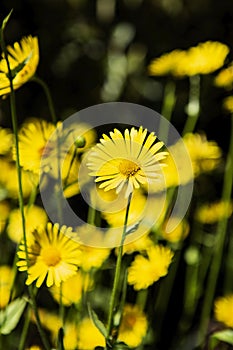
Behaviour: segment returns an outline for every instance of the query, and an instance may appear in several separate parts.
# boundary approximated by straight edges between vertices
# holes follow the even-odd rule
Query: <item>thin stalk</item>
[[[29,306],[26,311],[26,315],[23,327],[21,334],[18,350],[24,350],[25,348],[25,344],[29,328],[31,317],[31,309]]]
[[[130,205],[132,196],[132,192],[129,196],[127,205],[122,236],[121,239],[121,243],[118,252],[114,279],[112,292],[110,300],[110,304],[109,311],[107,327],[107,339],[105,340],[108,340],[111,334],[112,326],[113,322],[114,310],[116,302],[116,297],[118,288],[119,280],[120,282],[121,267],[123,252],[123,245],[125,240],[127,228],[127,224],[128,220]]]
[[[4,54],[8,70],[8,75],[10,87],[10,107],[12,122],[13,131],[15,139],[16,157],[16,164],[18,181],[19,191],[19,205],[22,221],[23,236],[25,248],[25,251],[27,266],[29,269],[29,257],[27,243],[26,230],[24,210],[23,196],[22,181],[20,161],[19,147],[18,132],[18,123],[17,118],[16,107],[15,94],[13,84],[13,79],[9,62],[8,55],[5,44],[3,30],[1,27],[0,36],[0,41],[2,50]],[[50,347],[45,335],[39,319],[38,311],[33,291],[31,286],[29,286],[29,292],[32,302],[33,309],[35,313],[37,322],[38,330],[40,334],[43,343],[46,350],[50,350]]]
[[[46,96],[50,113],[52,121],[55,125],[57,123],[57,119],[55,111],[54,105],[50,91],[47,85],[42,79],[37,76],[34,75],[31,79],[31,81],[33,81],[39,84],[43,89]]]
[[[218,278],[222,260],[224,244],[226,239],[227,225],[228,219],[226,217],[221,219],[218,223],[216,233],[216,243],[211,266],[207,282],[207,286],[201,314],[199,333],[199,339],[200,343],[202,343],[208,327],[208,322],[210,315]],[[229,149],[227,157],[224,175],[222,195],[222,200],[228,202],[229,202],[231,198],[233,179],[233,117],[231,123],[231,132]]]
[[[195,76],[190,76],[190,84],[189,97],[189,101],[187,107],[187,112],[188,116],[183,130],[183,137],[186,133],[190,133],[194,131],[196,124],[198,120],[200,109],[200,75],[193,75]]]
[[[176,85],[175,87],[175,82],[171,80],[169,80],[165,85],[163,102],[161,110],[161,115],[166,118],[167,121],[170,121],[172,116],[172,112],[173,112],[176,100],[175,95],[175,91]],[[169,123],[163,123],[163,121],[161,118],[160,122],[158,134],[159,138],[165,142],[167,141],[169,130]]]

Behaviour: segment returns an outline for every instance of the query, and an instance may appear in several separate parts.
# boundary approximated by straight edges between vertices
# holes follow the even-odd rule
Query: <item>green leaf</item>
[[[127,235],[128,235],[136,231],[138,228],[141,222],[140,220],[139,222],[133,225],[127,227],[126,234]]]
[[[224,329],[226,330],[219,331],[213,334],[211,337],[212,338],[216,340],[224,342],[228,344],[233,345],[233,330],[229,329]]]
[[[90,304],[88,304],[88,310],[90,317],[95,325],[104,337],[107,338],[107,330],[102,321],[101,322],[98,316],[94,311],[94,310],[91,309]]]
[[[13,11],[13,9],[11,9],[10,13],[5,17],[2,23],[1,30],[2,31],[4,31],[5,28],[7,23],[8,23],[8,22]]]
[[[0,311],[0,333],[6,335],[11,333],[17,325],[20,319],[26,305],[26,300],[22,298],[18,298],[10,303],[5,309]]]
[[[126,344],[123,342],[116,342],[118,343],[114,344],[113,350],[126,350],[131,348]]]

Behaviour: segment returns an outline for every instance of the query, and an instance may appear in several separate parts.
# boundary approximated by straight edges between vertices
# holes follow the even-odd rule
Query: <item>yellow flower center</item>
[[[137,164],[130,160],[122,160],[119,165],[119,169],[120,173],[127,177],[134,176],[140,169],[141,168]]]
[[[47,266],[55,266],[60,262],[61,258],[60,251],[55,247],[50,247],[43,248],[41,252],[41,255],[44,261]]]

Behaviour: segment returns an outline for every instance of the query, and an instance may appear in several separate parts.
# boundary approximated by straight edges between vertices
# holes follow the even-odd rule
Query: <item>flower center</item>
[[[55,266],[59,263],[61,259],[60,252],[56,247],[50,247],[43,248],[41,252],[41,255],[44,261],[47,266]]]
[[[137,164],[130,160],[122,160],[119,165],[119,169],[120,173],[127,177],[134,176],[140,169],[141,168]]]
[[[126,316],[125,317],[123,323],[124,321],[124,324],[125,328],[130,329],[132,329],[134,326],[137,320],[136,315],[131,313]]]

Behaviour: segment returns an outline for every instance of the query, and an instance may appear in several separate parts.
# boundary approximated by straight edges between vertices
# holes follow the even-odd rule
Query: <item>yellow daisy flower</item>
[[[171,262],[173,256],[173,252],[167,247],[159,245],[148,248],[147,252],[148,258],[141,255],[137,255],[128,270],[128,284],[133,285],[135,290],[139,290],[147,288],[162,277],[168,273],[168,268]]]
[[[39,50],[38,41],[37,37],[28,36],[23,38],[19,43],[17,42],[12,45],[14,46],[7,46],[7,50],[9,53],[8,58],[10,66],[13,79],[13,88],[17,89],[25,83],[35,74],[39,61]],[[8,76],[8,71],[6,59],[5,60],[4,56],[0,62],[0,96],[5,95],[10,93],[10,86]]]
[[[186,55],[183,56],[176,68],[176,74],[180,76],[192,76],[198,74],[208,74],[213,72],[220,68],[224,63],[225,59],[229,52],[228,46],[222,43],[215,41],[206,41],[208,42],[199,43],[197,46],[189,48],[186,52]]]
[[[130,347],[134,348],[138,347],[141,343],[146,334],[148,326],[148,324],[146,316],[140,308],[139,306],[135,305],[126,304],[124,307],[123,312],[121,323],[119,329],[119,334],[118,338],[125,343]]]
[[[215,84],[216,86],[225,88],[230,90],[233,86],[233,63],[231,63],[228,67],[220,71],[216,77],[215,78]]]
[[[172,74],[175,75],[177,65],[180,64],[180,60],[182,60],[186,53],[185,51],[181,50],[173,50],[172,52],[166,53],[161,56],[157,58],[152,60],[148,67],[148,69],[149,75],[160,76]]]
[[[0,184],[3,189],[5,189],[6,195],[6,197],[9,197],[14,199],[18,198],[19,194],[18,179],[17,170],[15,165],[16,164],[5,159],[0,159],[0,170],[1,168],[0,177]],[[34,174],[30,172],[26,171],[21,171],[22,181],[23,195],[25,198],[30,195],[35,186],[38,182],[38,177]]]
[[[0,127],[0,155],[4,155],[8,153],[9,152],[11,147],[12,147],[13,141],[13,135],[11,131],[11,130],[4,128]]]
[[[133,193],[129,210],[128,219],[127,225],[132,225],[138,223],[142,218],[145,209],[146,203],[146,197],[139,191],[137,190]],[[109,225],[116,227],[125,225],[124,224],[125,214],[125,210],[127,203],[122,201],[122,210],[121,210],[114,212],[102,212],[102,214],[103,218],[107,221]],[[112,209],[111,205],[109,209]]]
[[[1,267],[0,265],[0,309],[5,307],[8,304],[10,296],[10,293],[13,281],[14,273],[11,267],[10,267],[6,265],[2,265]]]
[[[6,200],[2,200],[4,201],[0,201],[0,233],[2,233],[4,231],[8,217],[10,213],[10,205],[8,201]]]
[[[82,290],[90,291],[92,289],[93,285],[93,281],[90,276],[82,273],[81,273],[79,269],[76,274],[72,276],[62,283],[62,304],[66,306],[69,306],[74,303],[79,303],[81,299],[82,295]],[[60,287],[54,286],[49,289],[54,299],[59,303],[60,303],[60,295],[61,291]]]
[[[195,216],[196,220],[197,220],[202,223],[207,224],[213,224],[224,218],[228,218],[232,215],[233,211],[233,204],[232,202],[218,201],[219,202],[210,203],[201,205],[197,210]]]
[[[47,142],[52,134],[55,130],[55,126],[51,123],[44,120],[34,118],[29,120],[24,123],[19,132],[19,143],[20,161],[21,165],[25,170],[29,170],[37,174],[40,172],[41,160]],[[44,166],[43,170],[45,171],[47,166],[49,170],[49,163],[44,162],[43,166]],[[16,156],[14,151],[13,156],[15,160]],[[53,152],[55,151],[56,147],[50,151]],[[46,151],[50,154],[49,150],[47,148]],[[46,157],[43,158],[46,159]]]
[[[44,209],[38,206],[34,205],[30,206],[31,207],[25,206],[24,208],[25,220],[27,237],[31,236],[34,229],[41,226],[45,227],[48,220],[47,214],[46,213]],[[19,243],[23,237],[22,222],[21,213],[19,208],[12,210],[9,217],[9,222],[7,227],[7,231],[9,238],[13,241],[17,243]]]
[[[101,182],[100,187],[107,191],[115,188],[117,193],[126,188],[125,195],[126,199],[134,189],[138,189],[143,185],[152,183],[157,181],[160,176],[162,164],[159,162],[167,157],[167,152],[162,152],[156,153],[164,146],[163,142],[154,143],[157,137],[151,132],[147,137],[147,130],[140,127],[138,131],[134,127],[130,130],[126,129],[123,134],[117,129],[110,133],[110,137],[104,134],[103,137],[97,145],[93,147],[88,156],[88,161],[87,165],[91,171],[90,176],[96,176],[96,182]]]
[[[79,323],[78,328],[78,349],[93,350],[96,346],[100,346],[105,347],[105,339],[104,337],[89,318],[85,318]]]
[[[66,234],[69,235],[72,229],[65,226],[59,227],[58,223],[53,225],[49,222],[47,225],[46,229],[38,229],[33,232],[34,241],[29,243],[28,246],[29,261],[30,261],[29,267],[27,267],[25,248],[23,242],[19,247],[18,256],[20,260],[17,264],[20,271],[28,271],[28,277],[25,284],[29,285],[36,280],[36,286],[39,288],[46,279],[47,288],[54,285],[58,286],[64,281],[76,273],[80,260],[80,247],[78,243],[70,239]]]
[[[230,294],[230,295],[223,297],[221,297],[217,298],[214,304],[214,309],[215,319],[223,323],[228,327],[229,327],[233,328],[233,294]]]
[[[223,105],[225,109],[231,113],[233,113],[233,96],[229,96],[225,98],[223,102]]]

